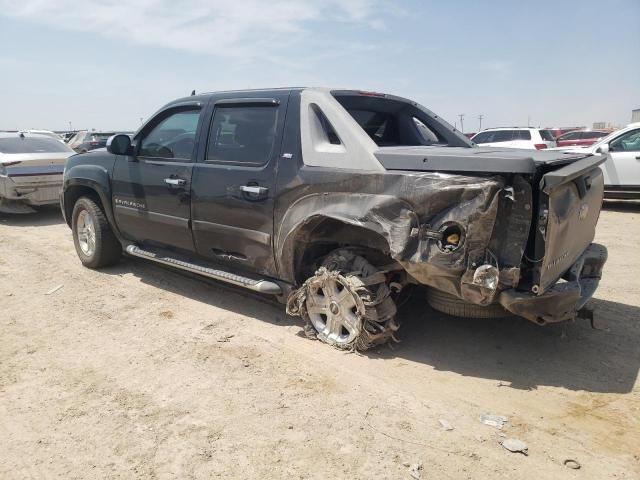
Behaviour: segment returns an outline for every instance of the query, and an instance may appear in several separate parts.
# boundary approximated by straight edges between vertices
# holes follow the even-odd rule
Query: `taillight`
[[[548,148],[547,147],[547,145],[543,143],[541,144],[536,144],[534,145],[536,149],[536,150],[540,150]]]

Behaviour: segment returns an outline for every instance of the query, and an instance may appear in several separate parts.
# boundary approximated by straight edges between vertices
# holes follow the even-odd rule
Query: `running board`
[[[126,247],[126,252],[131,255],[137,257],[142,258],[173,267],[213,279],[249,289],[260,293],[278,295],[282,294],[282,289],[278,284],[272,281],[261,279],[253,279],[221,270],[206,267],[170,257],[160,255],[150,251],[144,250],[134,245],[130,245]]]

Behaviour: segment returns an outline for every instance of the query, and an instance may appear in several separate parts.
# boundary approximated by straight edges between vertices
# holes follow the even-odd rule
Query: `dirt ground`
[[[540,327],[520,319],[464,320],[437,314],[424,305],[418,291],[400,310],[402,344],[363,355],[344,353],[304,338],[298,320],[286,316],[279,305],[253,295],[170,271],[139,260],[125,259],[117,266],[98,272],[83,268],[76,257],[70,231],[53,208],[31,216],[0,216],[0,479],[53,478],[177,478],[502,479],[640,479],[640,242],[640,205],[610,202],[598,225],[597,240],[608,246],[610,257],[594,304],[600,330],[593,330],[586,322]],[[499,442],[505,438],[517,438],[528,444],[529,456],[506,451]],[[479,422],[483,413],[509,417],[502,431]],[[580,463],[579,471],[563,465],[568,458]],[[454,430],[443,429],[440,420],[447,421]]]

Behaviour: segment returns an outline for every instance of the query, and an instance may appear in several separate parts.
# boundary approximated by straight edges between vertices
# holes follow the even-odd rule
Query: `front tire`
[[[80,197],[75,204],[72,215],[72,230],[75,249],[83,265],[89,268],[95,269],[115,264],[121,258],[122,246],[113,233],[109,224],[100,206],[92,199],[88,197]]]

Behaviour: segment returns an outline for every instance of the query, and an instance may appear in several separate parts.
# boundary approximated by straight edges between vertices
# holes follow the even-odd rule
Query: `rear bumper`
[[[44,205],[57,203],[59,192],[62,186],[62,176],[59,174],[58,178],[50,179],[42,176],[26,177],[19,182],[14,182],[11,177],[0,177],[0,197],[10,201],[18,202],[30,205]]]
[[[564,275],[563,280],[558,282],[541,295],[510,289],[500,293],[499,302],[504,308],[514,314],[525,318],[541,325],[574,319],[577,317],[579,311],[593,295],[599,283],[603,267],[607,259],[607,248],[601,245],[592,243]]]

